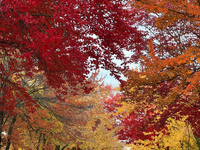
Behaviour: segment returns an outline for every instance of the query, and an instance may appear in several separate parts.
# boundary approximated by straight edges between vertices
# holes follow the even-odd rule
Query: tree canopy
[[[85,0],[59,0],[55,1],[47,0],[0,0],[0,7],[0,130],[0,147],[6,150],[13,149],[33,149],[40,150],[53,149],[57,150],[72,149],[95,149],[99,150],[114,149],[122,149],[126,144],[132,149],[198,149],[200,145],[200,100],[200,65],[199,50],[200,37],[199,26],[200,2],[196,0],[181,0],[177,1],[169,0]],[[113,89],[106,85],[97,77],[99,68],[109,70],[111,75],[120,81],[120,90],[115,96]],[[139,67],[135,69],[129,69],[129,63],[138,63]],[[126,82],[121,79],[121,72],[126,78]],[[131,52],[130,56],[125,56],[125,51]],[[121,63],[117,63],[118,59]]]
[[[140,56],[140,67],[134,70],[125,72],[124,75],[128,78],[125,84],[121,86],[121,90],[123,91],[126,98],[125,101],[151,104],[156,105],[161,113],[156,120],[153,120],[158,129],[167,125],[167,120],[171,117],[176,120],[186,117],[185,122],[191,124],[193,132],[196,137],[200,136],[199,131],[199,121],[198,116],[200,111],[199,102],[199,74],[200,76],[199,67],[199,15],[198,13],[200,8],[199,1],[168,1],[162,0],[158,1],[144,0],[138,0],[136,1],[132,1],[132,6],[140,9],[142,8],[147,14],[145,18],[139,23],[149,34],[146,38],[148,42],[148,51],[144,55]],[[141,111],[145,107],[141,107]]]
[[[85,82],[91,69],[103,68],[110,71],[115,78],[120,79],[119,73],[128,67],[126,65],[130,60],[124,56],[123,48],[133,52],[140,52],[143,48],[144,41],[141,32],[132,26],[137,19],[136,13],[134,10],[123,9],[129,5],[126,1],[111,0],[105,1],[94,0],[84,1],[67,0],[57,1],[42,0],[36,1],[21,1],[3,0],[1,3],[0,21],[1,27],[0,37],[1,61],[1,92],[4,96],[1,103],[2,109],[8,110],[13,108],[13,106],[7,106],[6,101],[13,101],[13,105],[16,103],[13,95],[11,91],[16,90],[25,97],[31,101],[23,87],[21,87],[20,82],[14,83],[11,79],[14,74],[17,79],[21,77],[20,72],[24,72],[27,77],[33,77],[34,73],[41,72],[46,76],[48,84],[54,88],[59,88],[65,83],[75,86],[76,84]],[[118,66],[113,60],[113,57],[122,61],[122,65]],[[87,93],[91,90],[86,87],[84,89]]]

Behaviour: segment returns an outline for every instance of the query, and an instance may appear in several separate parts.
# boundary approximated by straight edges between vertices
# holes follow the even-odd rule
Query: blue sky
[[[105,85],[109,84],[107,85],[112,85],[112,87],[117,87],[119,85],[119,81],[114,78],[114,77],[109,75],[110,73],[110,71],[105,70],[101,69],[99,75],[99,77],[105,77],[104,82]]]
[[[107,85],[112,85],[112,87],[116,87],[119,86],[119,81],[117,80],[112,76],[110,76],[110,71],[104,70],[105,69],[100,69],[99,77],[105,77],[104,82],[105,85],[109,84]],[[139,66],[136,64],[130,64],[129,66],[130,68],[134,68],[134,69]],[[124,78],[122,74],[122,79],[125,79],[125,76]]]

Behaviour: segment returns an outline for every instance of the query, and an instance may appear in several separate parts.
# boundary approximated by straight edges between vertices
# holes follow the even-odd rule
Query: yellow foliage
[[[158,150],[166,150],[166,148],[169,148],[169,150],[177,150],[181,149],[186,150],[190,149],[194,150],[198,150],[197,142],[195,138],[191,129],[190,125],[184,122],[186,118],[186,117],[180,120],[175,120],[171,118],[170,117],[167,121],[168,125],[167,126],[169,135],[163,135],[163,132],[161,131],[155,134],[158,134],[158,136],[155,136],[152,141],[148,140],[143,140],[145,141],[139,140],[135,141],[136,144],[134,145],[126,145],[132,150],[153,150],[151,149]],[[147,132],[146,135],[148,134]]]
[[[88,119],[89,119],[86,125],[81,129],[82,131],[82,139],[78,139],[77,142],[80,143],[80,148],[84,150],[90,149],[93,150],[103,150],[101,149],[108,150],[123,149],[124,145],[124,143],[119,141],[117,136],[115,136],[115,133],[121,129],[123,129],[121,127],[115,128],[113,130],[113,125],[116,123],[114,119],[109,117],[112,114],[109,114],[103,109],[102,104],[104,100],[105,99],[109,96],[110,92],[107,92],[107,90],[103,88],[95,94],[91,94],[91,96],[87,96],[86,99],[93,103],[93,108],[90,109],[88,113]]]

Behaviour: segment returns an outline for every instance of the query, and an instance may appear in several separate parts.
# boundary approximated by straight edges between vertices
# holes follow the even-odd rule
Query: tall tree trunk
[[[43,134],[43,150],[45,150],[46,140],[48,139],[45,138],[45,134]]]
[[[10,127],[8,133],[9,138],[8,138],[5,150],[9,150],[11,144],[10,137],[12,133],[14,123],[16,122],[17,116],[14,116],[10,125]]]
[[[4,117],[6,113],[4,111],[0,110],[0,148],[4,146],[3,143],[2,138],[2,134],[3,130],[1,129],[3,129],[4,121]],[[3,54],[3,57],[1,57],[1,61],[3,62],[3,66],[6,71],[10,70],[9,69],[8,62],[8,57]],[[3,108],[4,102],[3,104],[4,98],[4,96],[2,92],[1,91],[0,96],[3,97],[0,102],[1,107]],[[8,85],[4,83],[0,83],[0,87],[2,90],[2,87],[5,91],[5,89],[7,86]],[[4,77],[7,78],[9,77]]]
[[[3,148],[2,135],[3,129],[2,131],[4,118],[5,113],[2,111],[0,111],[0,150],[2,146]]]

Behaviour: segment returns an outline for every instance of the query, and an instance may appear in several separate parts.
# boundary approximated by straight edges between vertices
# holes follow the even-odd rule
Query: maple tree
[[[49,114],[53,113],[49,111],[47,106],[55,104],[56,102],[59,103],[55,90],[49,88],[49,87],[45,81],[46,81],[45,77],[40,73],[35,75],[33,79],[27,78],[22,72],[21,82],[22,80],[23,85],[26,89],[28,94],[34,99],[37,104],[39,108],[36,109],[35,112],[30,111],[30,107],[29,107],[22,101],[18,101],[14,110],[13,111],[16,115],[12,118],[9,114],[5,113],[3,120],[5,122],[1,125],[2,131],[6,132],[8,136],[4,136],[2,141],[6,141],[6,145],[5,149],[7,150],[11,147],[11,142],[14,149],[21,148],[29,149],[30,147],[24,145],[24,143],[30,143],[29,146],[32,146],[37,149],[40,147],[41,143],[40,141],[45,141],[50,140],[46,136],[52,138],[52,134],[59,139],[59,127],[61,123],[55,119],[56,118]],[[15,75],[12,79],[16,82]],[[72,94],[71,95],[71,99],[73,94],[69,92],[68,95]],[[70,102],[68,105],[70,106]],[[55,128],[55,133],[54,131]]]
[[[2,133],[4,129],[8,131],[8,136],[4,138],[0,135],[0,144],[4,143],[3,139],[7,140],[7,148],[12,142],[12,146],[17,145],[12,140],[12,134],[21,135],[20,126],[26,128],[24,139],[28,142],[28,132],[31,130],[19,123],[20,117],[15,114],[22,115],[28,114],[32,120],[32,126],[43,132],[34,135],[35,141],[31,141],[33,146],[44,147],[42,141],[52,148],[59,149],[70,141],[59,140],[66,135],[59,134],[62,130],[66,133],[73,132],[75,136],[80,135],[81,131],[75,132],[79,123],[82,125],[86,123],[88,128],[88,134],[96,134],[95,138],[100,140],[93,142],[87,142],[81,146],[94,149],[96,144],[101,141],[102,137],[100,133],[104,133],[108,137],[116,131],[107,132],[108,128],[104,127],[110,124],[101,116],[102,121],[96,120],[91,121],[97,125],[92,126],[82,120],[78,123],[81,113],[87,106],[85,102],[77,102],[78,97],[78,93],[89,93],[94,87],[88,86],[91,82],[86,79],[91,69],[103,68],[111,71],[111,75],[114,75],[119,81],[119,73],[123,70],[127,81],[121,85],[125,101],[133,105],[135,101],[143,107],[134,107],[135,112],[130,110],[122,115],[123,120],[120,115],[116,115],[117,119],[122,119],[122,124],[128,127],[119,132],[119,138],[124,139],[130,138],[130,142],[140,139],[151,139],[156,138],[155,133],[147,135],[144,134],[145,131],[150,132],[156,130],[160,134],[166,126],[169,119],[181,120],[186,116],[185,122],[189,123],[196,139],[200,136],[199,115],[200,111],[199,100],[199,92],[200,88],[199,83],[199,17],[200,3],[196,0],[188,1],[182,0],[178,1],[168,0],[134,0],[129,3],[125,1],[111,0],[104,1],[96,0],[91,0],[85,1],[73,0],[51,1],[47,0],[29,1],[22,1],[2,0],[0,10],[1,21],[0,38],[0,65],[1,69],[0,76],[0,98],[0,133]],[[127,63],[135,61],[140,63],[139,70],[128,70]],[[143,39],[143,33],[131,25],[138,25],[144,27],[147,31],[148,36]],[[129,60],[124,54],[124,49],[134,52],[133,56]],[[108,106],[106,111],[116,111],[114,107],[119,107],[122,105],[114,102],[113,106]],[[67,119],[74,121],[74,131],[69,131]],[[62,106],[56,103],[58,99],[76,107]],[[41,120],[41,127],[34,123],[34,118],[41,118],[40,113],[44,115]],[[44,81],[38,88],[37,77],[38,72]],[[51,131],[45,127],[49,118],[49,114],[53,114],[48,126],[55,131]],[[115,58],[123,61],[120,67],[114,62]],[[63,115],[63,112],[68,113],[69,110],[71,114],[77,114],[70,117]],[[29,78],[35,87],[27,87]],[[104,110],[94,109],[98,114]],[[21,147],[24,143],[21,141],[17,142]],[[132,132],[128,133],[131,124],[132,126]],[[53,96],[46,90],[53,91]],[[150,114],[146,115],[143,108]],[[49,136],[55,132],[55,137]],[[110,143],[117,142],[112,139]],[[109,146],[107,141],[104,146]],[[147,46],[145,40],[149,41]],[[81,111],[80,114],[74,112]],[[77,144],[74,140],[72,144]],[[130,8],[131,5],[136,8]],[[76,139],[74,136],[70,139]],[[48,110],[44,107],[48,106]],[[22,109],[23,113],[19,111]]]
[[[149,105],[145,101],[141,103],[125,102],[121,101],[126,98],[123,95],[119,93],[113,96],[112,96],[104,102],[104,109],[111,113],[111,116],[118,120],[118,123],[114,126],[123,128],[117,132],[118,138],[126,142],[126,146],[130,149],[139,149],[143,150],[147,149],[199,149],[199,145],[198,140],[195,136],[196,133],[193,132],[192,127],[189,122],[188,118],[189,112],[183,111],[188,114],[184,116],[180,111],[182,106],[184,110],[185,109],[184,105],[180,105],[176,106],[177,104],[172,106],[168,106],[169,109],[164,108],[159,110],[153,103]],[[198,117],[195,113],[191,115],[195,116],[193,117],[189,116],[189,119]]]
[[[125,84],[121,85],[121,91],[123,91],[127,102],[135,102],[140,103],[145,101],[148,105],[152,103],[158,107],[162,113],[154,123],[154,125],[158,124],[160,129],[165,126],[168,118],[172,118],[177,120],[186,116],[185,121],[190,124],[195,137],[200,136],[199,119],[199,114],[200,110],[199,103],[199,74],[200,76],[199,67],[199,12],[200,8],[199,1],[186,1],[182,0],[178,1],[164,0],[155,1],[151,0],[136,0],[131,2],[132,6],[144,10],[145,18],[137,24],[144,28],[149,34],[146,38],[148,41],[148,51],[140,56],[140,67],[137,69],[129,71],[125,71],[124,74],[127,79]]]
[[[190,127],[189,126],[185,124],[184,119],[180,120],[175,120],[170,118],[168,119],[167,132],[166,130],[164,131],[168,133],[168,135],[164,134],[163,133],[164,130],[161,130],[161,132],[157,132],[157,136],[155,136],[154,135],[153,140],[146,139],[144,140],[138,140],[133,143],[135,144],[131,144],[129,145],[131,149],[147,150],[150,149],[171,149],[169,150],[178,149],[199,149],[197,145],[197,142]],[[144,133],[147,135],[150,133]]]
[[[112,129],[114,122],[104,110],[102,106],[103,100],[107,98],[111,91],[111,87],[100,85],[101,79],[97,79],[98,71],[89,78],[90,84],[86,84],[94,89],[90,94],[86,94],[83,89],[81,84],[76,86],[76,91],[78,94],[74,95],[74,88],[67,85],[69,92],[61,97],[64,101],[61,104],[57,97],[54,89],[44,88],[44,87],[48,86],[45,81],[45,77],[39,73],[36,78],[30,80],[26,79],[27,83],[25,87],[30,95],[39,105],[35,112],[30,113],[28,110],[26,105],[21,105],[18,109],[14,110],[17,116],[10,117],[7,113],[4,119],[3,132],[9,133],[3,137],[3,141],[5,141],[5,145],[1,146],[7,150],[12,148],[17,149],[21,148],[26,149],[52,149],[59,150],[67,148],[79,147],[85,149],[103,149],[122,148],[124,144],[117,139],[114,135],[118,128]],[[12,125],[12,130],[10,133],[9,131]],[[13,122],[13,117],[16,120]]]
[[[38,104],[27,91],[22,79],[23,75],[27,78],[34,78],[35,74],[40,73],[46,77],[46,82],[49,88],[54,88],[57,93],[56,96],[63,102],[62,95],[65,95],[69,89],[64,85],[67,84],[74,88],[74,93],[77,94],[76,85],[81,84],[89,84],[89,81],[86,80],[91,70],[101,68],[111,71],[111,75],[114,75],[116,79],[120,80],[120,72],[128,68],[126,64],[137,59],[137,54],[130,59],[125,56],[123,50],[125,49],[139,54],[144,48],[144,42],[142,33],[132,26],[138,19],[137,11],[131,8],[127,9],[129,5],[126,1],[110,0],[105,1],[95,0],[81,1],[83,0],[64,0],[60,1],[40,0],[26,1],[2,0],[0,10],[0,69],[0,133],[3,133],[2,126],[4,123],[4,118],[8,115],[16,115],[16,107],[20,104],[26,105],[27,113],[33,113],[37,110]],[[81,86],[87,94],[93,89],[86,86]],[[122,61],[122,64],[119,66],[112,60],[115,58]],[[0,144],[2,141],[1,134],[0,136]]]
[[[121,130],[116,133],[119,135],[118,139],[126,141],[127,144],[135,143],[135,141],[140,140],[144,140],[149,139],[147,140],[152,140],[152,137],[157,136],[156,132],[160,132],[161,130],[165,129],[165,126],[159,127],[160,126],[155,126],[154,121],[159,114],[160,116],[160,111],[154,106],[152,104],[150,105],[143,103],[138,104],[134,103],[121,102],[125,97],[121,94],[117,94],[111,97],[105,101],[104,106],[105,110],[111,113],[114,118],[118,120],[118,122],[115,127],[121,126],[122,128]],[[146,136],[144,132],[149,133],[151,133],[147,135]]]
[[[11,75],[16,74],[20,78],[19,72],[24,72],[26,76],[31,78],[34,74],[34,73],[41,72],[47,77],[47,83],[54,88],[59,88],[66,82],[71,85],[74,86],[79,83],[83,83],[87,77],[91,69],[97,69],[100,67],[111,71],[111,74],[115,76],[115,78],[120,79],[119,72],[127,68],[126,64],[130,60],[124,55],[123,48],[138,53],[143,49],[143,41],[141,32],[137,30],[137,28],[131,26],[137,19],[136,12],[132,10],[124,9],[129,4],[126,2],[112,0],[102,1],[97,0],[87,1],[72,0],[54,1],[45,0],[35,1],[17,1],[3,0],[1,3],[1,30],[0,34],[1,58],[1,92],[4,96],[2,99],[1,110],[12,110],[17,94],[11,98],[12,92],[14,90],[24,95],[25,99],[31,99],[26,92],[24,88],[20,86],[20,80],[17,84],[11,81]],[[119,68],[113,60],[114,58],[122,60],[122,64]],[[85,92],[89,92],[91,89],[84,88]],[[10,105],[11,100],[13,100],[13,106]]]

